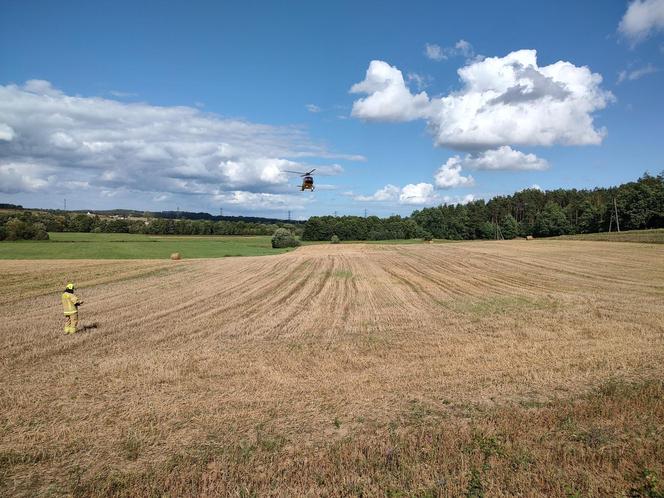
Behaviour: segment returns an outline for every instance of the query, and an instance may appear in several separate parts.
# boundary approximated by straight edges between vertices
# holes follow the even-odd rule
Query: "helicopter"
[[[317,169],[315,168],[307,172],[301,172],[285,170],[283,171],[290,173],[297,174],[303,178],[301,187],[301,191],[308,190],[314,191],[314,180],[311,174]]]

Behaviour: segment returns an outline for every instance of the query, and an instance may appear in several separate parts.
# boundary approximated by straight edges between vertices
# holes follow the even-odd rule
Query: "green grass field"
[[[649,230],[637,230],[617,232],[610,232],[587,234],[571,235],[556,237],[551,239],[570,240],[606,241],[625,242],[656,243],[664,243],[664,229],[651,229]]]
[[[0,259],[168,259],[172,253],[179,252],[184,259],[195,258],[213,258],[235,256],[257,256],[279,254],[292,249],[271,249],[271,237],[267,236],[154,236],[138,234],[82,233],[49,233],[50,241],[19,241],[11,242],[5,241],[0,243]]]

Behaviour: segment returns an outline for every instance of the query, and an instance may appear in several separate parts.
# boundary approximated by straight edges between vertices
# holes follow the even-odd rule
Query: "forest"
[[[610,229],[632,230],[664,227],[664,172],[656,176],[645,174],[636,181],[609,188],[596,188],[592,190],[562,189],[543,191],[536,189],[528,189],[506,196],[497,196],[487,201],[479,200],[464,204],[449,204],[415,210],[408,218],[394,216],[389,218],[346,216],[338,217],[326,216],[310,218],[305,225],[302,239],[307,240],[329,240],[334,234],[342,240],[373,240],[427,238],[462,240],[524,237],[529,235],[543,237],[574,234],[604,232]]]

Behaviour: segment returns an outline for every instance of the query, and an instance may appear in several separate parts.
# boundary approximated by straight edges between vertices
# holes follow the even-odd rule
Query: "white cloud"
[[[434,175],[435,183],[438,188],[445,189],[459,187],[469,187],[475,184],[474,178],[471,176],[461,176],[462,162],[458,156],[455,156],[448,159],[446,163],[442,165]]]
[[[594,128],[593,113],[603,108],[613,100],[613,94],[600,88],[602,77],[584,66],[578,67],[568,62],[559,61],[548,66],[538,67],[536,50],[520,50],[503,57],[495,57],[469,63],[458,71],[463,86],[460,90],[443,97],[430,99],[425,91],[413,96],[405,85],[400,70],[382,61],[372,61],[364,81],[352,87],[351,91],[368,93],[368,97],[355,101],[352,115],[366,120],[389,121],[409,121],[415,119],[425,119],[434,138],[435,145],[459,149],[484,150],[512,144],[549,146],[554,144],[571,145],[600,144],[607,131]]]
[[[24,88],[27,92],[55,97],[58,97],[62,95],[62,92],[53,87],[50,82],[43,80],[35,79],[26,81]]]
[[[312,113],[317,113],[321,112],[322,109],[318,106],[314,104],[308,104],[305,106],[308,111]]]
[[[442,47],[436,44],[432,44],[426,43],[425,45],[425,49],[424,53],[426,57],[432,60],[439,61],[447,58]]]
[[[354,199],[359,201],[376,202],[381,202],[394,201],[398,200],[401,190],[399,187],[389,184],[384,187],[376,191],[374,194],[366,196],[360,195],[354,196]]]
[[[0,140],[6,141],[10,141],[14,139],[15,135],[14,129],[10,126],[6,124],[2,123],[0,123]]]
[[[416,184],[408,184],[402,188],[389,184],[369,196],[355,195],[350,191],[343,194],[350,196],[359,201],[372,202],[398,203],[404,205],[432,205],[444,203],[449,204],[465,204],[476,199],[473,193],[462,196],[441,196],[435,189],[434,185],[427,183],[420,183]]]
[[[619,24],[618,28],[621,34],[628,38],[634,46],[655,32],[664,30],[664,0],[636,0],[630,3],[627,10]]]
[[[463,56],[469,58],[474,57],[474,50],[472,45],[465,40],[462,39],[457,41],[453,47],[442,47],[439,45],[426,43],[424,53],[427,58],[437,61],[445,60],[451,57],[458,56]]]
[[[311,199],[307,196],[261,193],[242,191],[234,191],[230,192],[225,192],[214,196],[213,200],[218,203],[242,208],[253,211],[266,210],[300,210],[305,209],[306,205],[310,203]]]
[[[222,196],[227,192],[242,192],[277,195],[292,190],[291,180],[281,170],[310,168],[299,159],[308,157],[323,158],[338,157],[348,160],[365,160],[363,156],[335,154],[316,144],[299,128],[270,126],[234,119],[225,119],[192,107],[176,106],[155,106],[143,103],[126,103],[98,97],[68,96],[44,80],[30,80],[24,85],[0,86],[0,161],[2,190],[8,192],[34,192],[47,186],[62,190],[73,181],[84,182],[91,187],[90,202],[96,192],[108,191],[147,192],[150,199],[164,194]],[[344,169],[337,164],[319,166],[323,174],[338,174]],[[272,199],[283,208],[280,197],[262,196],[259,205],[264,206]],[[236,203],[253,197],[234,193],[230,199]],[[59,179],[54,185],[49,181],[50,176]]]
[[[320,166],[320,165],[315,166],[316,169],[315,174],[317,176],[336,176],[341,174],[344,172],[344,168],[338,164],[333,164],[329,165]],[[314,168],[314,166],[306,165],[307,171]]]
[[[435,204],[441,200],[432,184],[426,183],[407,184],[403,188],[390,184],[378,190],[373,195],[354,195],[351,191],[344,194],[351,196],[354,200],[366,202],[373,202],[394,203],[410,205]]]
[[[452,205],[453,204],[462,204],[464,205],[475,200],[476,196],[473,194],[468,194],[461,196],[452,196],[446,195],[438,198],[439,203],[442,204]]]
[[[455,156],[456,160],[465,168],[480,170],[543,170],[548,169],[549,165],[547,161],[538,157],[534,154],[530,153],[526,154],[520,151],[515,150],[508,146],[501,146],[501,147],[484,151],[479,153],[467,154],[462,160],[459,156]]]
[[[645,66],[637,69],[631,70],[630,71],[626,70],[620,71],[617,83],[621,83],[625,81],[632,81],[637,80],[647,75],[655,73],[659,71],[659,69],[650,63]]]
[[[421,91],[428,87],[431,83],[433,79],[430,75],[422,75],[415,73],[407,73],[407,81],[415,85],[419,91]]]
[[[439,200],[438,196],[434,189],[434,185],[427,183],[420,183],[416,184],[409,184],[403,187],[399,196],[399,204],[416,204],[420,205],[437,203]]]
[[[126,92],[114,90],[110,90],[109,93],[111,95],[120,98],[136,97],[139,94],[131,92]]]
[[[9,163],[0,163],[0,192],[7,194],[13,194],[21,192],[37,192],[46,189],[55,179],[50,169],[38,165],[27,163],[7,162]]]
[[[529,187],[531,189],[540,190],[538,191],[543,191],[543,189],[538,184],[534,184]]]
[[[467,57],[471,57],[475,56],[473,47],[470,43],[462,39],[456,43],[454,48],[455,50],[455,55],[461,55]]]
[[[401,71],[382,61],[375,60],[370,63],[363,81],[352,86],[350,93],[364,93],[370,95],[354,102],[351,115],[362,119],[382,121],[409,121],[424,117],[429,109],[429,99],[425,92],[413,95],[407,87]]]

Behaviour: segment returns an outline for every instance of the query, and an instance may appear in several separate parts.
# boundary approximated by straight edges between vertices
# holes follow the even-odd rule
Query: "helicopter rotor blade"
[[[310,175],[317,169],[315,168],[311,170],[308,172],[304,174],[306,175]]]
[[[286,170],[282,170],[282,171],[290,173],[297,174],[301,176],[304,176],[308,173],[305,173],[297,171]]]

